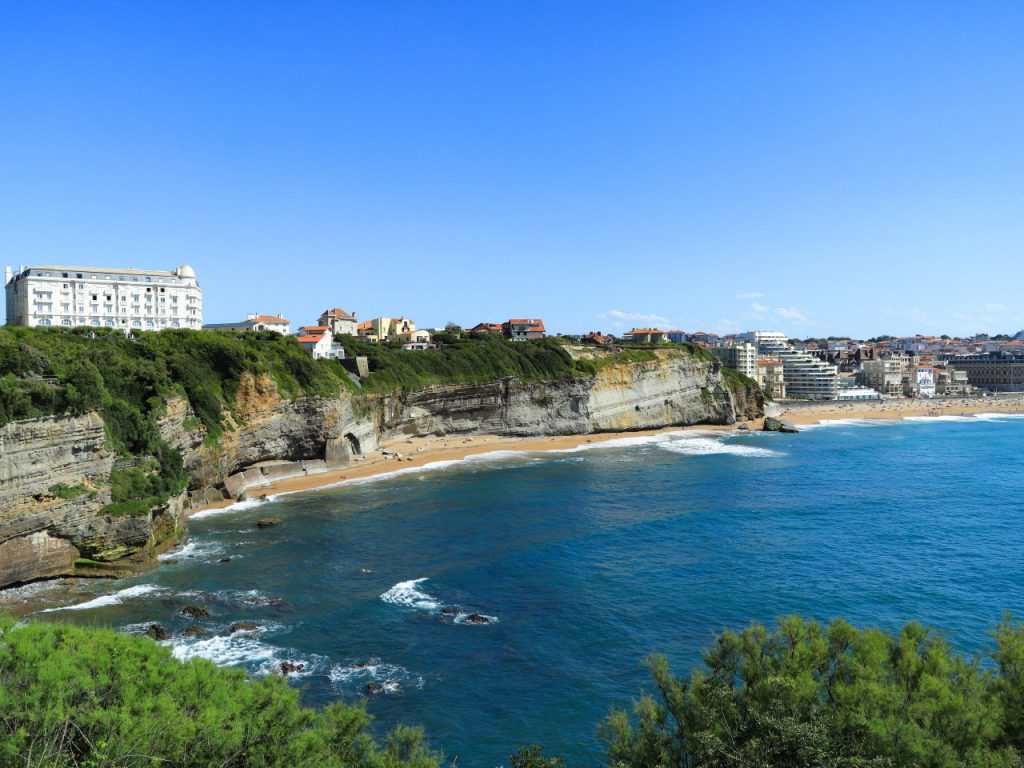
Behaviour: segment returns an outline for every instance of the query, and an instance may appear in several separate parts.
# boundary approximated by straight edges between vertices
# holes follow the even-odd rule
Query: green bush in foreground
[[[15,627],[12,620],[0,616],[0,766],[30,766],[62,768],[73,766],[260,766],[350,768],[436,768],[441,760],[426,747],[421,730],[399,727],[378,744],[367,731],[372,718],[360,707],[337,703],[319,711],[299,706],[298,693],[277,676],[249,681],[242,670],[221,668],[206,660],[176,661],[167,649],[147,639],[120,635],[113,631],[38,624]]]
[[[704,657],[705,666],[687,678],[675,677],[664,658],[655,656],[649,662],[658,696],[645,695],[634,704],[632,714],[616,710],[600,728],[608,747],[608,763],[616,768],[790,768],[903,767],[940,768],[1024,766],[1024,626],[1008,617],[993,631],[995,646],[987,662],[953,652],[942,636],[913,622],[894,635],[875,629],[858,630],[840,619],[825,626],[789,616],[771,633],[758,623],[738,633],[724,632]]]

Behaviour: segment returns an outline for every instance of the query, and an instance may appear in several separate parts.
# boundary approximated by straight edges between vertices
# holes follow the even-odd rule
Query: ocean
[[[942,629],[958,649],[974,654],[988,648],[988,632],[1006,609],[1024,615],[1024,480],[1024,416],[990,415],[901,421],[836,421],[794,435],[699,431],[620,439],[564,452],[517,454],[508,452],[233,508],[192,518],[191,540],[158,569],[125,582],[91,584],[92,599],[75,607],[36,614],[35,619],[109,626],[138,634],[157,621],[173,635],[166,643],[180,659],[196,655],[270,675],[286,660],[305,665],[293,679],[307,704],[364,700],[382,732],[397,723],[423,724],[432,745],[463,766],[501,766],[519,746],[534,743],[576,765],[597,765],[603,752],[595,729],[611,707],[626,707],[650,683],[642,662],[652,652],[664,653],[680,672],[693,668],[719,631],[791,613],[893,629],[912,619]],[[187,603],[205,607],[211,618],[192,621],[179,613]],[[207,637],[184,638],[181,631],[195,623],[211,631]],[[271,514],[283,522],[260,530],[255,521]],[[256,630],[227,633],[237,621],[253,622]]]

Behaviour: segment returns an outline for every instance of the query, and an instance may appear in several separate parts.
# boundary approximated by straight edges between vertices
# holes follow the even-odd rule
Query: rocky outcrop
[[[603,365],[596,375],[554,382],[522,382],[512,378],[481,384],[441,385],[384,399],[381,405],[381,430],[387,437],[432,434],[482,433],[520,436],[586,434],[595,432],[624,431],[694,424],[733,424],[738,418],[755,418],[761,414],[764,399],[756,385],[736,391],[725,383],[719,363],[695,358],[683,351],[657,350],[657,360]],[[576,353],[600,356],[600,352],[581,351]]]
[[[13,422],[0,428],[0,586],[67,574],[110,575],[122,567],[136,568],[184,535],[187,509],[299,474],[315,474],[344,466],[352,455],[374,450],[382,439],[413,435],[486,433],[521,436],[583,434],[697,424],[729,424],[763,415],[763,395],[755,384],[724,376],[719,363],[681,350],[656,350],[654,360],[631,361],[608,352],[581,348],[569,353],[595,362],[596,374],[558,381],[530,382],[508,379],[479,384],[451,384],[385,396],[282,399],[269,375],[245,375],[241,379],[234,408],[217,439],[207,433],[183,398],[171,398],[158,425],[164,439],[181,452],[190,477],[188,492],[142,517],[112,517],[98,513],[109,501],[109,479],[115,456],[106,448],[103,422],[97,414]]]
[[[62,575],[108,575],[124,567],[136,567],[185,533],[183,498],[178,498],[142,517],[113,517],[98,514],[109,501],[109,478],[116,455],[107,449],[103,421],[97,413],[71,417],[53,417],[10,423],[0,428],[0,586]]]

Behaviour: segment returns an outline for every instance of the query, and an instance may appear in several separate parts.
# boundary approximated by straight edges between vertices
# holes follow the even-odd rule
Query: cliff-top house
[[[244,321],[233,323],[220,323],[203,325],[203,330],[242,331],[274,331],[287,336],[290,332],[290,322],[281,315],[269,315],[254,313],[250,313]]]
[[[325,326],[329,328],[334,335],[357,335],[357,331],[358,321],[355,313],[349,313],[340,308],[332,308],[324,311],[320,316],[318,322],[319,326]]]

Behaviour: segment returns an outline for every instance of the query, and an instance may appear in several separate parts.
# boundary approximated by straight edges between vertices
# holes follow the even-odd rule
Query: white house
[[[341,344],[334,341],[332,331],[326,326],[305,326],[300,328],[297,340],[299,344],[309,351],[314,359],[340,359],[344,357],[344,350]]]

